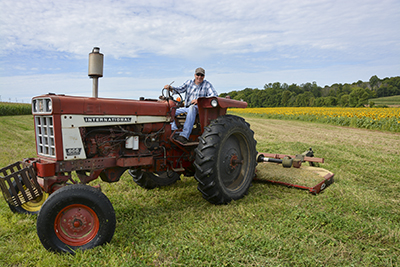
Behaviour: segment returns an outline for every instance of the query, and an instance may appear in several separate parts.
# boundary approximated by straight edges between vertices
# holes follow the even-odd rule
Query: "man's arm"
[[[207,81],[206,88],[207,91],[206,94],[207,97],[218,96],[218,95],[217,91],[216,91],[211,83]]]
[[[187,81],[183,84],[181,86],[175,87],[170,85],[166,85],[165,84],[164,89],[166,89],[170,91],[174,90],[178,92],[178,93],[182,93],[186,92],[188,86],[190,82],[190,80]]]

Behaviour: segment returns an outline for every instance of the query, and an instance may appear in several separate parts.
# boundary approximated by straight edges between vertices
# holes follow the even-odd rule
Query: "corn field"
[[[31,114],[31,104],[15,103],[4,102],[0,102],[0,116],[17,115],[27,115]]]
[[[332,107],[276,107],[274,108],[257,108],[235,109],[230,109],[230,113],[246,115],[254,115],[258,117],[262,117],[274,119],[284,119],[326,123],[341,126],[345,126],[395,132],[400,132],[400,108],[354,108]]]

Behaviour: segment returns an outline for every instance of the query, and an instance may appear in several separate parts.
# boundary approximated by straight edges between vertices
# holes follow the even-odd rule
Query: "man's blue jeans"
[[[185,122],[183,126],[183,131],[179,134],[187,139],[188,139],[192,131],[195,120],[198,113],[198,106],[196,105],[192,105],[188,107],[178,108],[175,115],[178,115],[183,113],[187,113]],[[171,128],[173,131],[178,129],[176,125],[174,120],[171,124]]]

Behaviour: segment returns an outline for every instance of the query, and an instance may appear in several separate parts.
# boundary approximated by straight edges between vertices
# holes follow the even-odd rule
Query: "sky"
[[[206,79],[211,82],[219,94],[246,88],[263,88],[265,84],[277,82],[298,85],[314,81],[320,86],[369,80],[374,74],[380,78],[400,76],[400,0],[394,0],[239,0],[205,0],[201,1],[171,0],[28,0],[0,0],[0,101],[29,103],[32,97],[48,93],[85,96],[92,96],[92,82],[88,75],[88,56],[94,47],[100,47],[100,51],[104,56],[104,68],[103,77],[99,79],[99,97],[108,97],[128,99],[158,98],[164,85],[168,84],[179,85],[192,78],[197,67],[203,67],[206,71]]]

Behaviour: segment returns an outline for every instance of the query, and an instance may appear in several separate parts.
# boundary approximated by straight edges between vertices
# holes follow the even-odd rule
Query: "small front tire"
[[[39,213],[37,221],[37,233],[41,242],[45,248],[51,251],[73,253],[78,249],[83,250],[90,249],[111,241],[114,233],[116,224],[115,213],[112,205],[108,198],[99,190],[87,185],[77,184],[62,187],[51,195],[43,205]]]
[[[43,192],[43,194],[30,201],[24,203],[20,206],[14,206],[10,204],[9,205],[10,210],[15,213],[26,214],[32,215],[37,214],[38,214],[42,206],[49,196],[49,194],[45,192]],[[13,185],[17,193],[17,195],[20,191],[14,180]],[[10,195],[13,196],[13,192],[9,189]],[[23,184],[24,189],[27,188]]]

